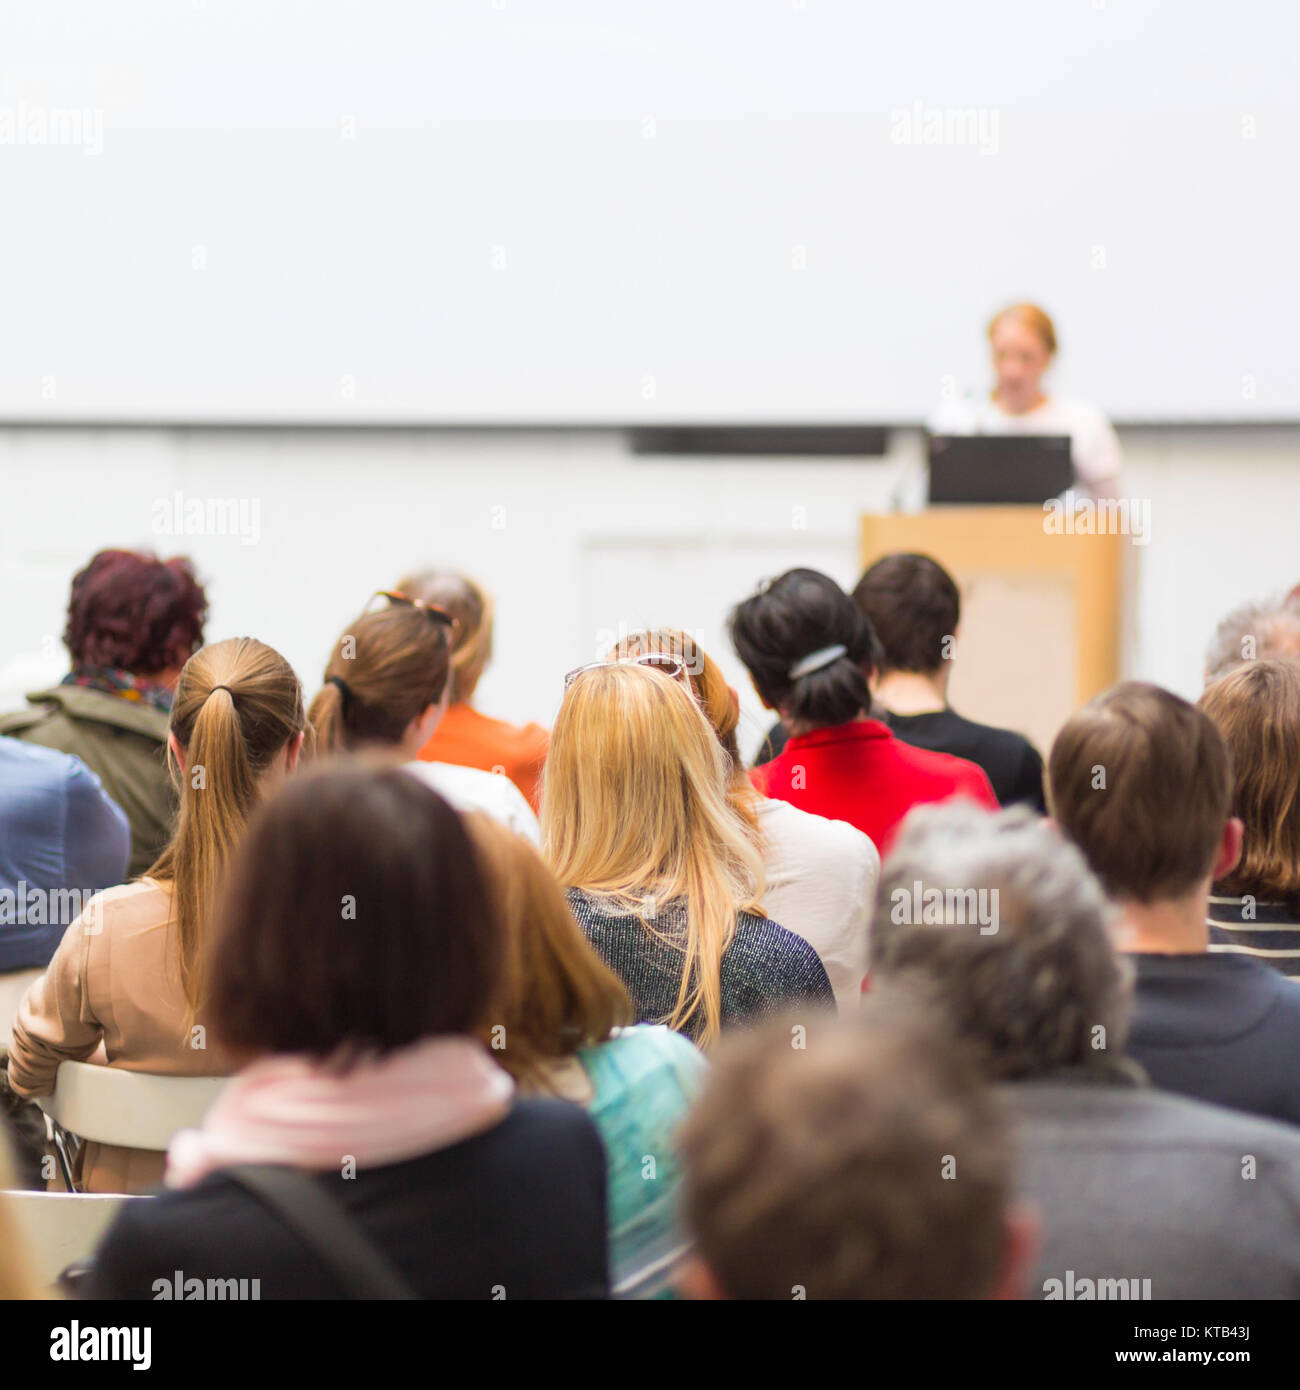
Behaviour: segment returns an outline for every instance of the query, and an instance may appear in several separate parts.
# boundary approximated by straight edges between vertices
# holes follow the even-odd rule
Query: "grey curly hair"
[[[1206,683],[1252,659],[1300,658],[1300,596],[1293,592],[1243,604],[1226,615],[1217,626],[1207,649],[1205,659],[1205,677]]]
[[[1116,953],[1110,932],[1116,914],[1080,853],[1049,824],[1024,807],[991,814],[965,802],[920,807],[909,816],[886,864],[879,886],[871,953],[872,977],[914,989],[938,1006],[988,1075],[997,1079],[1027,1078],[1066,1068],[1114,1066],[1122,1056],[1131,1008],[1132,964]],[[961,909],[977,895],[993,907],[987,921]],[[918,917],[917,903],[932,904]]]

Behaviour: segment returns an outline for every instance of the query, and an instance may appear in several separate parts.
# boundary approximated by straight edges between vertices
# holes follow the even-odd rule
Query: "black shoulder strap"
[[[241,1165],[220,1169],[221,1174],[242,1186],[260,1200],[317,1253],[354,1300],[415,1300],[417,1295],[389,1261],[370,1240],[341,1204],[333,1199],[312,1177],[280,1165]]]

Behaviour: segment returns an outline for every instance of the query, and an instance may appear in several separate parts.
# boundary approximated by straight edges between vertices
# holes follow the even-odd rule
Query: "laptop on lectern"
[[[1069,436],[1029,435],[928,435],[929,504],[1039,504],[1059,496],[1075,482]]]

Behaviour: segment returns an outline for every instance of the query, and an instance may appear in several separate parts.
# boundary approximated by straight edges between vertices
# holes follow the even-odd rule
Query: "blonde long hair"
[[[291,740],[306,728],[301,685],[287,661],[269,646],[250,638],[234,638],[205,647],[191,657],[180,673],[169,728],[185,755],[185,771],[177,767],[169,745],[169,757],[180,788],[180,814],[171,840],[147,876],[171,886],[171,919],[176,925],[180,976],[192,1019],[202,998],[202,948],[209,911],[218,882],[259,795],[259,778]]]
[[[731,690],[721,670],[692,637],[678,629],[659,628],[632,633],[621,639],[611,653],[611,657],[622,658],[646,654],[665,654],[680,660],[685,668],[692,692],[722,747],[728,762],[727,798],[734,812],[749,829],[754,843],[762,854],[764,847],[757,811],[761,797],[749,779],[740,756],[737,733],[739,718],[738,703],[733,701]]]
[[[561,884],[613,900],[619,907],[638,912],[647,931],[683,952],[683,970],[675,1007],[666,1022],[676,1030],[694,1018],[702,1045],[717,1038],[721,1021],[720,963],[733,938],[738,910],[754,910],[764,887],[761,857],[727,800],[728,766],[715,734],[685,684],[631,663],[586,671],[568,690],[556,721],[543,778],[541,817],[544,854]],[[664,904],[677,898],[686,902],[686,942],[663,937],[643,913],[647,903]]]

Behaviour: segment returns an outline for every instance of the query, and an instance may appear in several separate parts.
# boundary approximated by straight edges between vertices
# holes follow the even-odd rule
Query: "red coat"
[[[765,795],[789,802],[801,810],[850,823],[871,837],[883,857],[888,851],[899,826],[912,806],[964,796],[994,811],[999,805],[985,771],[973,763],[956,757],[915,747],[897,739],[884,723],[869,718],[790,737],[778,758],[751,771],[751,782]]]

